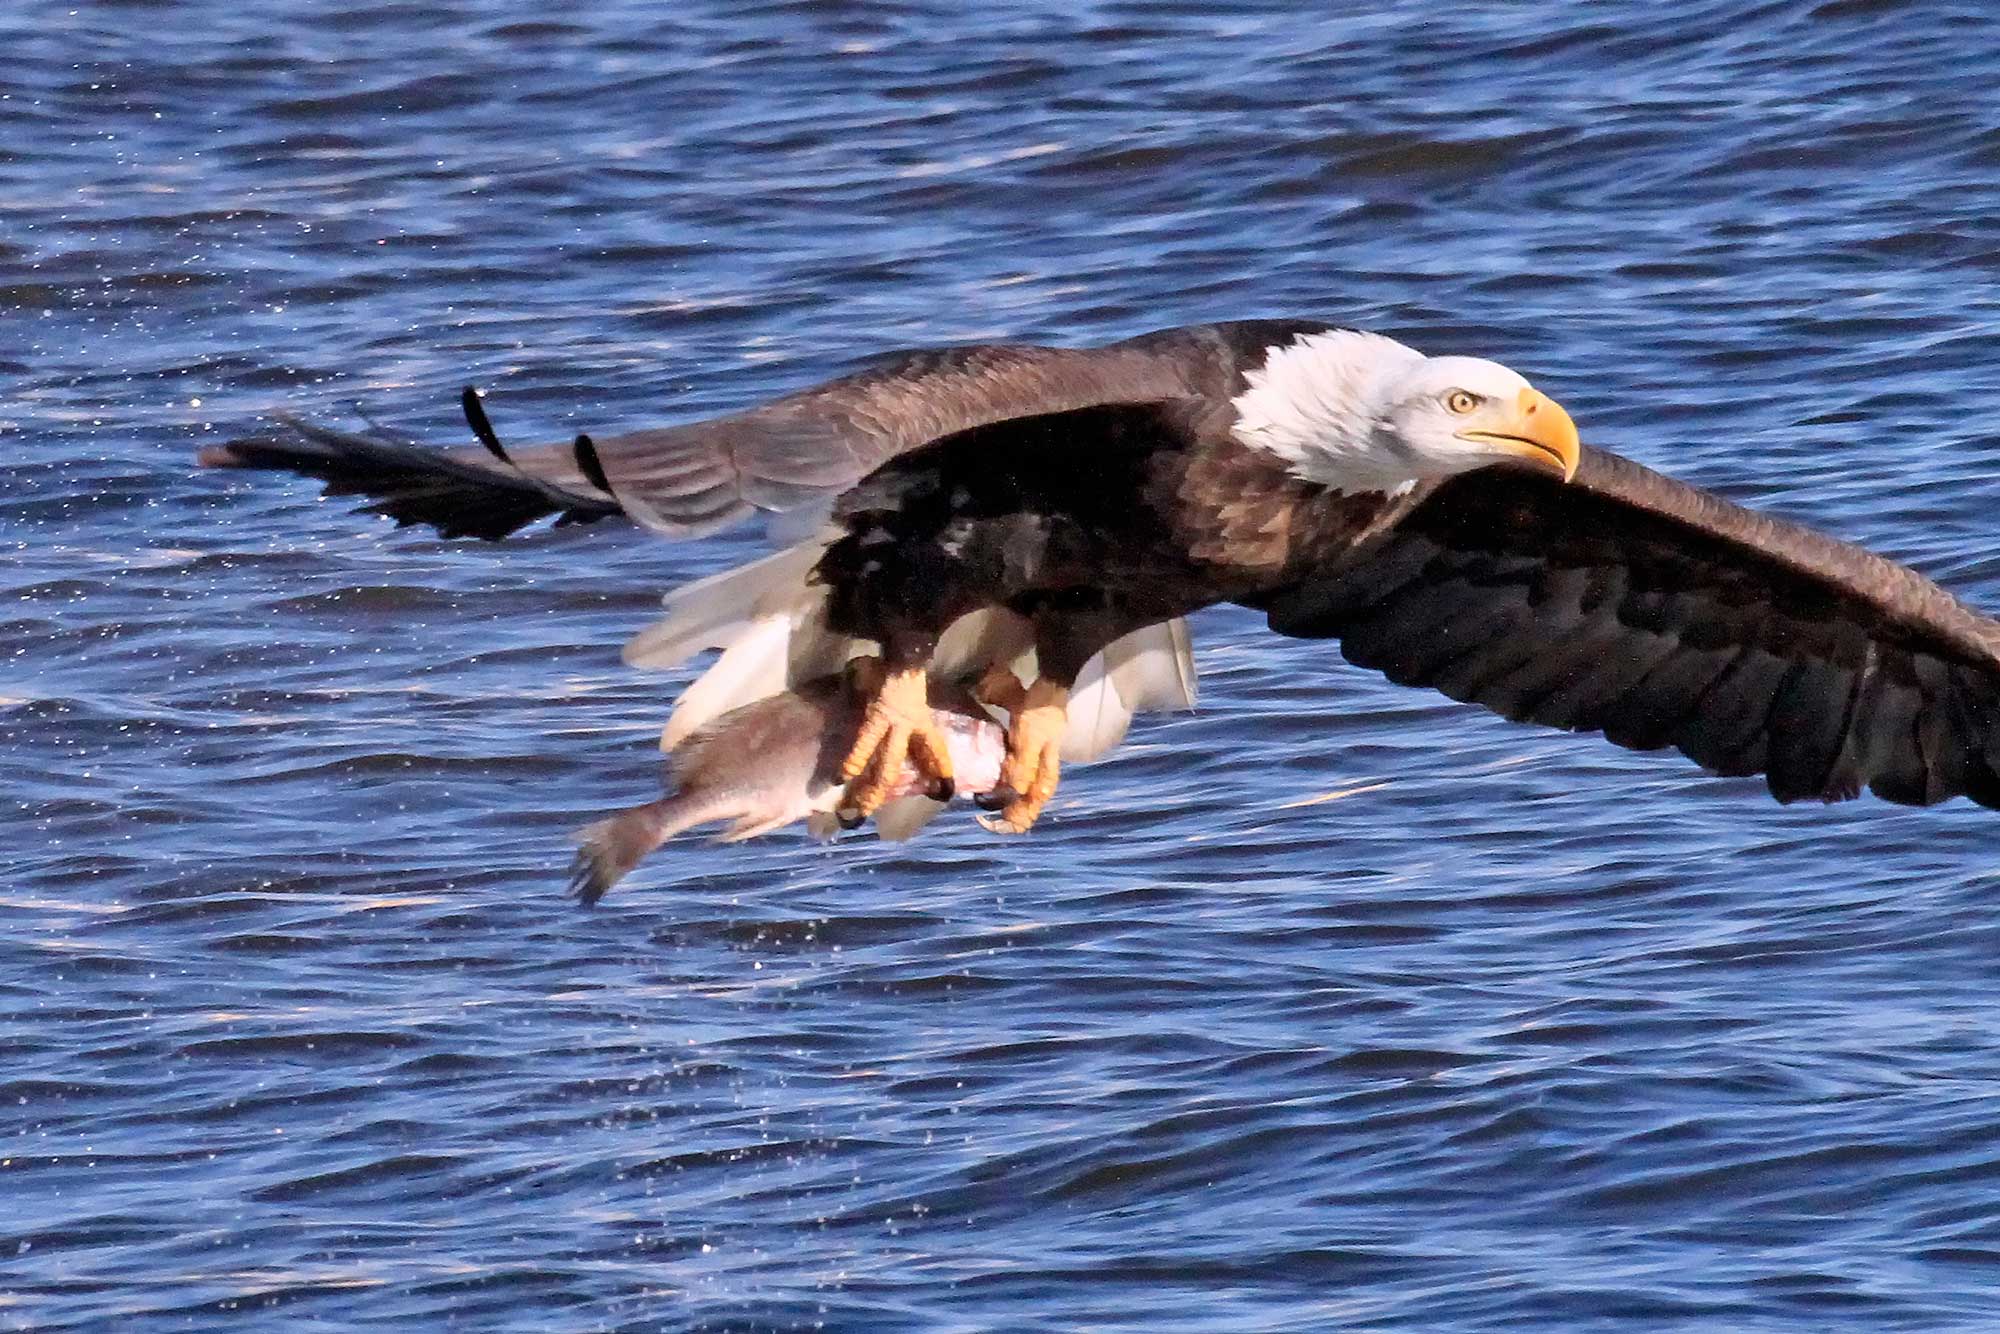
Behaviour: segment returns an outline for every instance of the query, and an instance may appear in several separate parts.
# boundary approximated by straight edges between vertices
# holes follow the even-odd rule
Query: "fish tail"
[[[578,829],[573,837],[579,845],[567,890],[585,906],[593,905],[648,854],[681,831],[727,814],[713,809],[714,803],[688,793],[677,794],[620,811]]]

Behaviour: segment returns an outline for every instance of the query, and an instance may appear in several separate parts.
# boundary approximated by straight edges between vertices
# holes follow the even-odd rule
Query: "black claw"
[[[866,817],[858,811],[842,809],[837,809],[835,813],[837,821],[843,830],[853,830],[865,823]]]
[[[1009,787],[1002,785],[994,788],[987,792],[975,795],[972,800],[981,810],[998,811],[1013,803],[1019,796]]]
[[[926,795],[932,800],[943,803],[951,801],[956,793],[955,779],[948,777],[941,777],[931,779]]]

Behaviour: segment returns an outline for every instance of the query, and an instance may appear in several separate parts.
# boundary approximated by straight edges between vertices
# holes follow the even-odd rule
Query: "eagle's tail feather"
[[[1114,642],[1084,668],[1070,694],[1062,756],[1066,762],[1086,763],[1102,757],[1122,741],[1135,713],[1192,709],[1195,702],[1195,677],[1191,641],[1184,620],[1177,619],[1137,630]]]
[[[625,645],[625,663],[643,669],[669,670],[704,650],[721,650],[721,656],[682,693],[662,734],[661,747],[670,751],[708,723],[734,709],[778,693],[793,684],[835,671],[858,650],[857,641],[834,633],[825,624],[825,590],[809,580],[825,542],[818,538],[680,587],[665,597],[666,614]]]

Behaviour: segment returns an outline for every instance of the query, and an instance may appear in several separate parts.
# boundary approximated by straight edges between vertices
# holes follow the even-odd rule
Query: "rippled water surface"
[[[1113,761],[1074,774],[1041,830],[1003,843],[954,815],[915,843],[673,845],[592,913],[559,897],[569,828],[656,791],[654,733],[679,680],[631,674],[616,653],[670,584],[756,550],[754,533],[685,549],[605,526],[485,544],[427,539],[276,476],[193,473],[191,451],[280,409],[458,442],[457,386],[476,381],[511,439],[638,427],[743,405],[894,347],[997,337],[1092,341],[1205,318],[1315,314],[1517,364],[1570,407],[1594,442],[1872,544],[1999,608],[2000,29],[1985,3],[1406,4],[1343,19],[1298,6],[1156,0],[1036,7],[918,4],[189,3],[0,7],[0,754],[12,851],[0,895],[0,1326],[594,1329],[1864,1330],[2000,1329],[2000,815],[1972,808],[1777,807],[1743,782],[1394,689],[1237,611],[1204,615],[1201,712],[1144,724]]]

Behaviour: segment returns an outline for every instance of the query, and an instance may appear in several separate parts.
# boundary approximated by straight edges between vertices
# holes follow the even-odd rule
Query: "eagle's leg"
[[[947,743],[929,704],[927,666],[930,644],[889,642],[883,658],[856,664],[855,685],[868,700],[858,733],[838,772],[848,787],[836,813],[843,825],[853,828],[880,808],[900,781],[907,761],[929,782],[928,793],[934,800],[948,800],[953,793],[953,774]]]
[[[992,666],[973,691],[984,702],[1009,712],[1008,747],[995,789],[975,800],[997,815],[980,819],[983,826],[993,833],[1025,833],[1038,819],[1057,788],[1061,770],[1061,752],[1068,726],[1067,708],[1072,688],[1088,661],[1124,634],[1153,622],[1155,609],[1136,610],[1103,590],[1088,589],[1047,597],[1034,606],[1016,608],[1033,620],[1039,677],[1024,687],[1006,666]]]
[[[980,823],[992,833],[1023,833],[1033,825],[1056,790],[1060,779],[1060,752],[1067,724],[1068,685],[1043,674],[1025,688],[1008,668],[995,665],[976,686],[974,693],[981,701],[1009,712],[1008,752],[1003,761],[996,789],[978,800],[981,805],[999,809],[996,816],[981,817]]]

